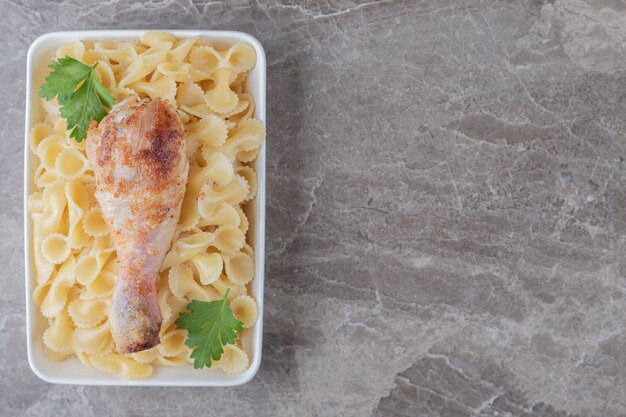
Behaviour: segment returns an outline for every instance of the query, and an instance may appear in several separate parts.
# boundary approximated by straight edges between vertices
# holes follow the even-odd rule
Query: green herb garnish
[[[192,300],[187,306],[191,313],[181,313],[175,324],[181,328],[189,331],[185,344],[193,350],[191,356],[194,360],[194,368],[211,367],[212,360],[219,360],[224,352],[223,346],[227,344],[234,344],[237,337],[237,332],[243,330],[243,323],[235,318],[227,302],[229,290],[228,288],[222,300],[207,302]]]
[[[89,66],[69,56],[66,56],[52,62],[49,66],[53,71],[47,76],[39,92],[39,96],[49,101],[56,97],[60,106],[61,116],[66,120],[67,128],[72,130],[70,136],[78,142],[86,138],[89,125],[92,120],[99,122],[107,113],[106,109],[111,107],[115,102],[109,91],[95,78],[94,71],[97,65]]]

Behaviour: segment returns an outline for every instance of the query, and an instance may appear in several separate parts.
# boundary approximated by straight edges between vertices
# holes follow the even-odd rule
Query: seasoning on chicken
[[[165,255],[170,247],[179,218],[187,180],[189,166],[185,146],[185,133],[182,122],[174,109],[163,100],[140,100],[134,95],[117,105],[97,126],[94,121],[89,129],[87,141],[87,154],[95,172],[97,186],[95,195],[106,221],[111,227],[119,263],[119,276],[115,286],[110,313],[110,326],[117,349],[120,353],[138,352],[158,345],[161,316],[156,296],[156,280]]]

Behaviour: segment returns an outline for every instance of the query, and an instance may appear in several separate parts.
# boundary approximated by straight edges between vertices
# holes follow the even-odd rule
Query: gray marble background
[[[623,0],[501,1],[372,1],[350,0],[234,1],[158,0],[148,1],[0,0],[0,127],[0,266],[0,414],[4,416],[171,416],[175,415],[256,416],[626,416],[626,192],[626,4]],[[260,39],[268,54],[268,241],[264,359],[259,375],[247,385],[232,389],[158,389],[55,386],[40,381],[30,372],[25,354],[22,218],[22,171],[26,49],[37,36],[50,31],[98,28],[217,28],[247,31]]]

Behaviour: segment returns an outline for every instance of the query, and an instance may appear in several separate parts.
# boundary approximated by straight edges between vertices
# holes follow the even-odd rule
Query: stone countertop
[[[0,94],[3,98],[1,147],[0,280],[0,414],[4,416],[122,416],[218,415],[223,416],[626,416],[626,192],[626,70],[626,2],[618,0],[509,1],[284,1],[232,1],[158,0],[147,2],[58,0],[53,2],[0,0]],[[25,350],[22,218],[22,174],[26,52],[31,41],[48,31],[107,28],[163,28],[234,29],[249,32],[261,40],[268,56],[268,198],[266,303],[263,364],[256,378],[245,386],[228,389],[174,388],[112,388],[49,385],[37,379],[28,367]]]

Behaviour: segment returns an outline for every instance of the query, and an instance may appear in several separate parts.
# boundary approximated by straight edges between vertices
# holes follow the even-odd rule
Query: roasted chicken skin
[[[135,95],[118,104],[98,125],[93,121],[88,133],[86,146],[87,154],[95,172],[96,182],[95,195],[106,222],[110,225],[119,263],[119,276],[115,285],[109,317],[112,335],[118,352],[125,353],[142,351],[158,344],[161,316],[156,296],[156,280],[165,255],[170,247],[179,218],[187,180],[189,165],[186,155],[184,127],[176,111],[163,100],[139,100]]]

